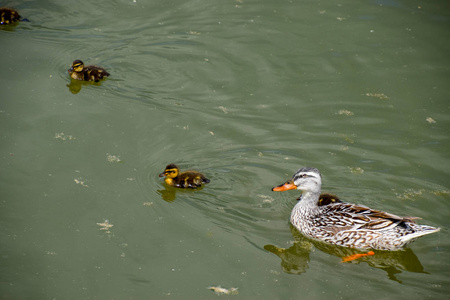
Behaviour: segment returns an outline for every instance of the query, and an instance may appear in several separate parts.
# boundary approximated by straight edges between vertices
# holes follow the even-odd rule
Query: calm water
[[[447,0],[427,1],[252,1],[248,0],[184,1],[3,1],[17,9],[30,21],[0,30],[1,84],[0,119],[0,210],[1,256],[0,299],[217,299],[210,287],[237,288],[238,294],[222,295],[231,299],[448,299],[450,292],[449,184],[450,6]],[[315,166],[322,171],[325,191],[336,193],[343,199],[402,215],[421,217],[420,223],[441,227],[442,231],[415,241],[408,251],[381,254],[351,263],[340,263],[345,250],[312,244],[290,228],[288,218],[299,192],[273,193],[270,188],[287,180],[301,166]],[[200,191],[180,191],[166,188],[158,175],[169,162],[204,172],[212,182]],[[67,70],[74,59],[103,66],[113,75],[99,85],[70,83]]]

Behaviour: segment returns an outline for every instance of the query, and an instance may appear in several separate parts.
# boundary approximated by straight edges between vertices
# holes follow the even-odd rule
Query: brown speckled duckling
[[[5,25],[14,23],[20,21],[21,16],[19,14],[15,9],[5,7],[1,7],[0,10],[0,25]]]
[[[159,177],[165,177],[165,181],[168,185],[181,188],[196,188],[201,187],[203,183],[208,183],[211,181],[202,174],[196,171],[190,171],[180,172],[179,168],[174,164],[170,164],[166,166],[166,167],[163,173],[159,174]]]
[[[93,65],[87,66],[85,67],[83,62],[80,60],[75,60],[72,64],[71,68],[68,71],[71,77],[72,78],[77,80],[90,81],[98,82],[99,81],[110,75],[106,70],[100,67]]]

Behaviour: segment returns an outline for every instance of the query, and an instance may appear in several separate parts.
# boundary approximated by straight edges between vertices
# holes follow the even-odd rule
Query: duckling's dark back
[[[93,81],[97,82],[105,78],[106,77],[110,76],[110,73],[109,73],[104,69],[100,67],[91,65],[93,66],[88,66],[84,68],[83,72],[84,78],[84,80],[89,81]]]
[[[15,9],[3,7],[1,8],[0,9],[0,23],[1,25],[5,25],[13,23],[20,21],[21,16],[19,14]]]
[[[174,179],[175,183],[184,188],[197,188],[201,186],[203,184],[208,183],[211,181],[208,179],[202,174],[196,171],[187,171],[179,174],[179,176]]]

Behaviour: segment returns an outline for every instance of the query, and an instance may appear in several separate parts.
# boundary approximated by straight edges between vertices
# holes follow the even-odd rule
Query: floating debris
[[[212,290],[218,295],[235,295],[239,293],[238,290],[238,288],[233,288],[227,289],[220,286],[214,287],[216,286],[211,286],[207,288],[211,290]]]
[[[375,97],[381,99],[388,99],[388,97],[382,93],[367,93],[364,95],[371,97]]]
[[[347,143],[354,144],[354,142],[355,142],[353,138],[349,136],[344,134],[340,134],[340,137],[344,139]]]
[[[223,106],[219,106],[219,107],[226,115],[228,112],[227,108]]]
[[[108,162],[112,163],[116,163],[121,162],[120,158],[119,156],[111,155],[108,153],[107,152],[106,157]]]
[[[351,174],[352,173],[356,174],[360,174],[364,173],[364,170],[362,168],[358,167],[350,167]]]
[[[413,189],[407,189],[403,194],[399,195],[397,195],[397,198],[404,200],[414,200],[412,199],[422,195],[425,191],[424,189],[415,190]]]
[[[355,114],[353,112],[348,110],[342,109],[343,110],[339,110],[338,113],[340,115],[351,116]]]
[[[435,124],[436,122],[433,118],[429,117],[425,119],[427,120],[426,121],[431,124]]]
[[[62,141],[77,139],[71,135],[66,135],[63,133],[55,133],[55,137],[53,138],[64,140]]]
[[[84,187],[88,187],[89,186],[85,184],[85,181],[80,178],[75,178],[74,181],[76,184],[79,184]]]
[[[110,233],[109,229],[115,225],[111,224],[108,220],[106,220],[102,223],[96,223],[97,225],[101,227],[100,230],[104,230],[108,233]]]
[[[263,199],[263,203],[270,203],[274,202],[274,198],[273,198],[267,195],[259,194],[257,195],[258,197]]]
[[[152,206],[153,204],[153,202],[144,202],[143,205],[146,206]]]
[[[450,191],[444,190],[437,190],[430,192],[437,196],[448,196],[450,193]]]

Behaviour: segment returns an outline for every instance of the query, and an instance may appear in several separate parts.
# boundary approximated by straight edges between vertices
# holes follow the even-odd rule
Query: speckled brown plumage
[[[365,206],[342,202],[332,195],[320,194],[321,188],[321,174],[316,168],[302,168],[296,172],[291,180],[282,185],[273,188],[274,191],[281,191],[291,189],[299,189],[304,192],[292,211],[290,221],[302,233],[308,237],[340,246],[363,249],[392,250],[399,250],[420,236],[439,231],[439,228],[416,224],[414,220],[419,218],[409,217],[403,217],[370,208]]]

